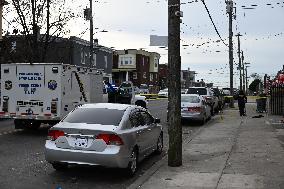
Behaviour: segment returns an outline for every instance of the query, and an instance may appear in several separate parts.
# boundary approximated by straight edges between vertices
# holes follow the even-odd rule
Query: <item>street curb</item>
[[[160,168],[161,167],[166,163],[167,158],[167,154],[166,152],[162,159],[157,162],[151,167],[140,177],[136,180],[129,186],[125,189],[137,189],[141,187],[144,183],[148,181],[150,177],[156,173]],[[207,127],[208,127],[209,124],[200,127],[194,134],[189,136],[189,137],[184,139],[183,141],[184,143],[188,143],[192,141],[201,131]],[[210,121],[207,123],[210,123],[211,119]]]

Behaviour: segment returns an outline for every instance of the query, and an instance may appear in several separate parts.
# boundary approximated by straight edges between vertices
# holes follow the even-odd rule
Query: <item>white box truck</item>
[[[58,122],[76,106],[86,103],[95,103],[103,101],[103,78],[102,73],[94,69],[87,68],[70,65],[66,65],[58,63],[15,63],[11,64],[1,64],[1,76],[2,80],[1,85],[1,102],[0,117],[5,118],[14,118],[15,127],[16,129],[23,128],[38,128],[42,122],[52,125]]]

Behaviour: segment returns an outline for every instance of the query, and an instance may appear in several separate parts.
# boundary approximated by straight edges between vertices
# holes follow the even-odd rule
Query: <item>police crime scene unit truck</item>
[[[47,123],[52,125],[58,122],[66,115],[78,105],[86,103],[95,103],[103,101],[103,75],[95,69],[57,63],[35,63],[31,64],[27,63],[15,63],[11,64],[1,64],[1,75],[2,79],[1,86],[1,102],[0,117],[5,118],[14,118],[15,127],[16,129],[25,128],[31,128],[35,129],[39,127],[41,123]]]

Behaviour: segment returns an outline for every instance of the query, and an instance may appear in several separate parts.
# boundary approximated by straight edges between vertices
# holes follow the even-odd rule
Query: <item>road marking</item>
[[[4,135],[11,134],[23,131],[23,129],[16,129],[18,130],[5,131],[1,133],[0,132],[0,136]]]

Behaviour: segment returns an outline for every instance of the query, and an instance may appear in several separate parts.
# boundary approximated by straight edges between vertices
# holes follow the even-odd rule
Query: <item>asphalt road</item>
[[[81,167],[75,166],[70,168],[64,172],[55,171],[50,164],[45,161],[44,156],[44,148],[45,140],[47,135],[48,127],[42,127],[36,131],[14,130],[13,125],[13,120],[4,120],[0,121],[0,189],[31,189],[35,188],[48,189],[54,189],[59,188],[63,189],[88,188],[103,188],[116,189],[125,188],[135,181],[137,179],[154,164],[162,158],[167,153],[168,140],[166,119],[167,99],[150,101],[148,106],[151,113],[156,117],[161,119],[161,123],[164,127],[164,141],[165,149],[163,155],[152,155],[139,164],[139,169],[136,175],[132,178],[127,177],[123,170],[98,167]],[[201,127],[196,123],[183,123],[183,136],[186,137],[190,135]]]

